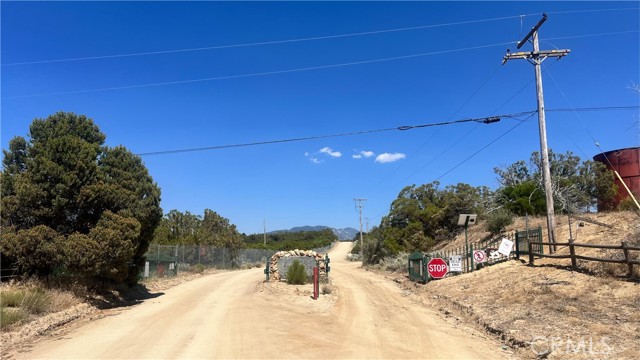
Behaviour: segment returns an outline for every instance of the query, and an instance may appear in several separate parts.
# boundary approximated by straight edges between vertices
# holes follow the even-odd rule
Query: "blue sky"
[[[550,16],[540,31],[541,49],[571,49],[571,54],[559,61],[551,59],[542,63],[546,109],[639,105],[639,95],[627,88],[640,82],[640,15],[638,2],[290,2],[46,2],[1,2],[1,10],[1,142],[4,150],[12,137],[27,134],[30,121],[63,110],[91,116],[107,136],[107,145],[125,145],[134,154],[335,134],[530,111],[536,108],[533,66],[520,59],[501,65],[502,56],[547,12]],[[525,121],[506,118],[491,125],[472,123],[196,152],[142,156],[147,168],[162,190],[162,210],[176,209],[201,214],[206,207],[221,213],[246,233],[261,232],[264,218],[269,230],[320,224],[336,227],[359,226],[353,198],[367,198],[363,214],[375,226],[403,186],[440,180],[442,186],[461,182],[498,187],[493,168],[528,158],[539,146],[536,116]],[[640,145],[640,128],[634,126],[639,111],[547,112],[549,146],[560,153],[569,150],[587,159],[599,152],[591,136],[606,150]],[[469,160],[464,160],[497,138],[495,142]],[[172,51],[213,47],[217,49]]]

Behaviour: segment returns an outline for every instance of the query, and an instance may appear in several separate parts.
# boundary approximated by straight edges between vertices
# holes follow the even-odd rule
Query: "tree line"
[[[228,248],[233,253],[242,248],[277,250],[309,249],[318,248],[330,245],[336,238],[332,231],[328,229],[317,231],[289,232],[266,233],[266,246],[264,240],[265,234],[252,234],[248,235],[238,232],[236,226],[227,219],[209,209],[205,209],[202,216],[186,211],[184,213],[177,210],[172,210],[163,217],[155,232],[153,243],[179,245],[210,245]]]
[[[391,204],[389,213],[383,217],[379,226],[375,227],[365,236],[364,251],[364,262],[375,263],[387,256],[399,252],[428,251],[436,244],[455,235],[461,229],[457,224],[458,214],[467,213],[477,213],[479,218],[487,221],[488,228],[492,234],[498,233],[512,222],[515,215],[546,215],[546,198],[542,183],[541,160],[538,152],[533,152],[528,162],[521,160],[503,168],[494,168],[500,185],[495,191],[485,186],[474,187],[468,184],[460,183],[441,188],[439,182],[408,186],[401,190],[398,196]],[[554,203],[558,212],[576,212],[592,210],[597,206],[601,210],[614,210],[614,197],[617,192],[613,173],[607,170],[604,164],[589,160],[582,160],[571,152],[560,154],[549,151]]]

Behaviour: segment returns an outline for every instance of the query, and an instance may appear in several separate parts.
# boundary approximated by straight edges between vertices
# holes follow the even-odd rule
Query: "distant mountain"
[[[290,229],[286,230],[279,230],[268,232],[271,233],[295,232],[310,231],[318,231],[326,229],[330,229],[337,236],[338,240],[343,241],[348,241],[352,240],[354,236],[358,233],[358,230],[349,227],[340,229],[333,228],[326,226],[316,225],[318,226],[306,226],[294,227]]]

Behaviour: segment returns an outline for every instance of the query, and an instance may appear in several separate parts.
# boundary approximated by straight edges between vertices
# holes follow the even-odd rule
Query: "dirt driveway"
[[[311,284],[299,289],[272,283],[264,284],[262,270],[256,269],[215,274],[182,284],[168,290],[162,295],[130,308],[119,310],[108,316],[38,342],[32,349],[14,355],[16,359],[189,359],[234,358],[246,359],[265,358],[322,359],[371,358],[390,359],[409,358],[414,359],[503,358],[507,355],[501,352],[499,343],[478,333],[471,335],[445,321],[435,312],[413,303],[395,283],[379,275],[360,269],[358,263],[350,263],[343,260],[352,243],[340,243],[332,251],[331,275],[334,292],[315,301],[309,297]]]

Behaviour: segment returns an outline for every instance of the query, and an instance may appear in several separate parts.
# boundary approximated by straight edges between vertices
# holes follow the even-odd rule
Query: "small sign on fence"
[[[514,242],[505,238],[503,238],[499,247],[498,252],[499,253],[508,257],[510,254],[513,248]]]
[[[454,272],[462,272],[462,256],[460,255],[454,255],[450,257],[449,258],[449,271]]]
[[[478,263],[482,263],[486,261],[486,254],[484,250],[475,250],[473,253],[473,257],[475,262]]]

